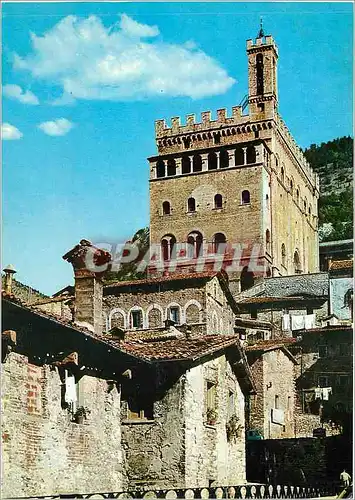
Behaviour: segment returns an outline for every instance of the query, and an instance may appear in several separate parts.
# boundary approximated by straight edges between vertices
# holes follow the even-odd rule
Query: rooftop
[[[320,242],[319,245],[320,248],[331,247],[351,246],[352,247],[354,243],[354,240],[352,239],[345,239],[347,240],[329,241]]]
[[[162,340],[156,340],[157,336],[151,339],[121,340],[117,338],[104,335],[98,338],[122,351],[146,361],[160,361],[184,361],[186,360],[193,361],[233,346],[238,348],[239,344],[239,339],[235,336],[212,335],[188,339],[184,336],[183,338]]]
[[[353,268],[353,259],[348,259],[350,260],[343,260],[331,261],[330,265],[329,266],[329,271],[340,270],[352,270]]]
[[[134,287],[138,287],[144,285],[148,285],[155,284],[178,281],[201,280],[207,280],[212,278],[216,276],[221,276],[221,274],[215,271],[206,271],[201,273],[196,272],[194,273],[182,274],[176,273],[165,276],[161,276],[144,279],[128,281],[118,281],[110,283],[105,283],[105,289],[114,288],[119,288],[131,286]]]
[[[326,325],[328,326],[303,330],[299,330],[297,331],[297,335],[307,334],[312,333],[328,333],[343,332],[347,332],[352,333],[353,331],[353,325]]]
[[[294,344],[297,340],[294,338],[291,337],[287,338],[278,338],[269,340],[259,341],[252,345],[245,346],[245,350],[248,351],[266,350],[273,349],[290,345]]]

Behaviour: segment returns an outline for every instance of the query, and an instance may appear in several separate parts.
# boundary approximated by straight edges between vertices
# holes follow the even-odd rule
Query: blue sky
[[[279,49],[278,75],[280,112],[301,147],[352,134],[352,38],[353,20],[352,3],[25,3],[14,2],[2,4],[3,56],[2,147],[3,153],[3,266],[11,262],[18,270],[17,279],[50,295],[72,281],[72,269],[60,257],[83,237],[96,242],[122,242],[149,223],[148,172],[147,156],[155,154],[154,123],[156,119],[178,116],[237,105],[247,92],[246,40],[256,36],[261,15],[266,33],[274,35]]]

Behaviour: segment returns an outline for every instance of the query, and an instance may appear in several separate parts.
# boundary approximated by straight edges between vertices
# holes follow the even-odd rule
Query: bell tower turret
[[[277,70],[278,50],[272,36],[264,35],[262,24],[256,40],[247,40],[248,70],[248,94],[249,114],[252,120],[264,119],[273,117],[274,112],[277,108],[278,102],[277,79]]]

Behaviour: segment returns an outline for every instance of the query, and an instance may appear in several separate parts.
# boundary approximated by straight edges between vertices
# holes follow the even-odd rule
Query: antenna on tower
[[[260,18],[260,29],[258,34],[258,38],[262,38],[266,35],[264,35],[263,25],[263,21],[261,16]]]

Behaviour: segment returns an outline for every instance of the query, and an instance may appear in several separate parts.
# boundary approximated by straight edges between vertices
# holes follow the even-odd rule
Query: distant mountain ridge
[[[320,188],[321,196],[325,196],[346,191],[348,188],[352,189],[353,183],[353,139],[349,136],[329,141],[320,145],[313,144],[303,152],[313,169],[320,175]]]
[[[319,145],[313,144],[303,152],[311,166],[318,174],[320,178],[319,221],[319,235],[320,241],[324,241],[339,240],[353,238],[353,138],[349,136],[335,139]]]

